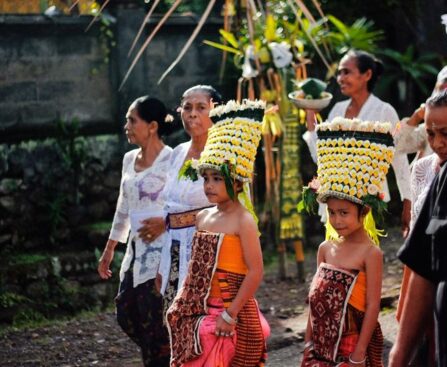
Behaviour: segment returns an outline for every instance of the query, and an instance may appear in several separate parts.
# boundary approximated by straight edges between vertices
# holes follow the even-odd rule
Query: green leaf
[[[221,35],[233,48],[238,49],[239,49],[239,43],[235,36],[230,32],[223,30],[225,29],[220,29],[219,32]]]
[[[227,192],[231,199],[234,200],[235,198],[234,188],[233,184],[233,180],[231,176],[229,167],[227,163],[225,163],[221,165],[221,173],[224,179],[225,184]]]
[[[205,40],[202,42],[212,47],[218,48],[218,49],[239,55],[243,55],[243,54],[239,49],[233,48],[232,47],[217,43],[212,41]]]

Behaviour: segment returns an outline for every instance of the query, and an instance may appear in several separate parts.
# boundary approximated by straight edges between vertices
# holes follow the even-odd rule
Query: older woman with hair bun
[[[395,127],[400,120],[395,109],[389,104],[381,100],[372,93],[377,81],[383,72],[383,64],[372,55],[364,51],[350,50],[340,61],[338,68],[337,81],[340,87],[341,93],[350,98],[335,104],[329,113],[327,120],[331,121],[334,117],[357,118],[368,121],[390,122]],[[410,171],[408,159],[405,153],[396,152],[392,164],[401,198],[403,202],[402,221],[402,228],[405,232],[410,222],[411,195],[409,181]],[[307,125],[308,131],[302,136],[309,148],[312,158],[316,163],[316,147],[317,135],[315,131],[316,124],[315,111],[307,110]],[[387,182],[384,182],[385,201],[389,201],[390,197]],[[325,215],[320,206],[320,214]]]
[[[163,245],[166,243],[166,235],[162,235],[150,242],[146,236],[140,235],[144,227],[143,220],[160,215],[163,210],[164,202],[160,195],[166,183],[172,149],[163,143],[161,136],[168,134],[171,129],[166,108],[158,99],[145,96],[137,99],[131,104],[126,115],[125,132],[129,143],[140,147],[124,154],[120,192],[110,235],[98,264],[98,273],[102,279],[109,279],[112,275],[110,268],[118,242],[127,242],[127,250],[121,265],[120,276],[120,286],[116,300],[117,321],[123,330],[141,349],[144,366],[169,366],[170,351],[167,329],[163,326],[162,298],[156,289],[155,282]]]

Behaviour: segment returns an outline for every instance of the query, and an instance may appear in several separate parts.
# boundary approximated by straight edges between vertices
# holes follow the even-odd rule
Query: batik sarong
[[[328,264],[322,263],[318,269],[309,292],[310,316],[313,346],[305,355],[302,363],[302,367],[322,367],[347,366],[349,355],[354,351],[359,337],[364,316],[364,306],[360,306],[361,310],[353,306],[360,303],[357,299],[364,299],[366,294],[366,278],[364,273],[355,273],[334,267]],[[367,349],[366,360],[366,367],[382,367],[383,336],[378,322]],[[350,304],[350,299],[355,292],[356,303]]]
[[[217,313],[212,309],[213,303],[208,303],[209,294],[214,273],[218,277],[222,300],[223,308],[219,306],[219,313],[230,305],[240,287],[245,275],[233,273],[217,268],[217,259],[224,235],[206,232],[196,232],[193,241],[192,254],[187,275],[182,287],[166,315],[171,341],[171,367],[176,367],[200,358],[208,344],[202,346],[200,333],[202,322],[207,323],[213,320],[209,316]],[[234,338],[223,338],[228,340],[219,342],[216,348],[224,347],[230,350],[231,345],[222,346],[231,340],[235,341],[234,356],[230,359],[223,358],[219,361],[213,361],[219,366],[225,367],[229,366],[238,367],[243,366],[250,367],[263,366],[265,359],[265,340],[258,307],[256,302],[253,298],[248,300],[238,315],[238,322],[236,326]],[[204,366],[209,366],[205,362]]]

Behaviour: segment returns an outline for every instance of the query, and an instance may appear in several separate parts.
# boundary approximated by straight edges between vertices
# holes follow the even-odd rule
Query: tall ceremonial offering
[[[215,124],[209,129],[206,145],[198,160],[186,161],[179,173],[179,177],[185,176],[193,180],[197,180],[197,174],[206,169],[213,169],[219,171],[223,176],[228,194],[234,200],[236,196],[233,187],[234,180],[243,181],[243,191],[237,195],[238,199],[250,212],[257,221],[251,200],[250,187],[254,170],[254,164],[258,146],[262,136],[262,121],[264,116],[265,102],[258,100],[250,100],[246,99],[239,103],[233,100],[228,101],[225,105],[218,106],[211,110],[209,116]]]
[[[376,244],[380,233],[375,227],[375,220],[381,220],[386,204],[383,200],[382,186],[394,155],[394,146],[390,123],[384,122],[363,121],[358,119],[349,119],[337,117],[330,122],[323,122],[317,126],[317,154],[318,176],[307,187],[303,188],[302,200],[299,204],[299,209],[314,213],[316,206],[316,202],[325,203],[329,197],[334,197],[348,200],[352,202],[370,207],[370,211],[365,219],[365,227]],[[335,230],[331,229],[328,237],[336,236]]]

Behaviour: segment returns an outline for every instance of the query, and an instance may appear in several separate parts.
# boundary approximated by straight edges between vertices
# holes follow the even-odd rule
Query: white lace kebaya
[[[140,172],[135,171],[135,161],[140,148],[128,152],[124,155],[120,191],[111,231],[109,238],[113,240],[125,243],[127,240],[127,247],[120,271],[120,279],[123,280],[125,272],[129,269],[133,255],[131,240],[135,241],[135,259],[133,267],[133,277],[134,287],[156,277],[161,255],[162,248],[167,242],[167,233],[163,234],[151,243],[146,243],[135,233],[130,233],[130,214],[134,211],[143,211],[148,212],[148,219],[153,212],[157,217],[163,212],[164,202],[160,193],[164,189],[170,164],[171,148],[165,145],[151,166]]]
[[[192,181],[186,178],[178,179],[178,174],[185,161],[186,156],[192,142],[187,142],[177,146],[172,153],[170,164],[170,169],[167,182],[162,194],[165,205],[164,210],[166,214],[171,213],[180,213],[205,207],[211,206],[204,192],[203,185],[203,179],[200,175],[197,181]],[[167,246],[163,247],[162,258],[160,264],[159,272],[162,276],[162,282],[161,293],[164,294],[167,284],[171,268],[171,246],[173,240],[180,242],[179,255],[179,278],[178,283],[180,287],[187,273],[191,252],[192,239],[196,230],[195,226],[168,230]]]
[[[410,230],[414,225],[415,221],[419,215],[426,197],[429,191],[431,183],[440,167],[440,162],[437,154],[433,153],[433,154],[417,160],[413,166],[411,174],[411,191],[412,199]]]

